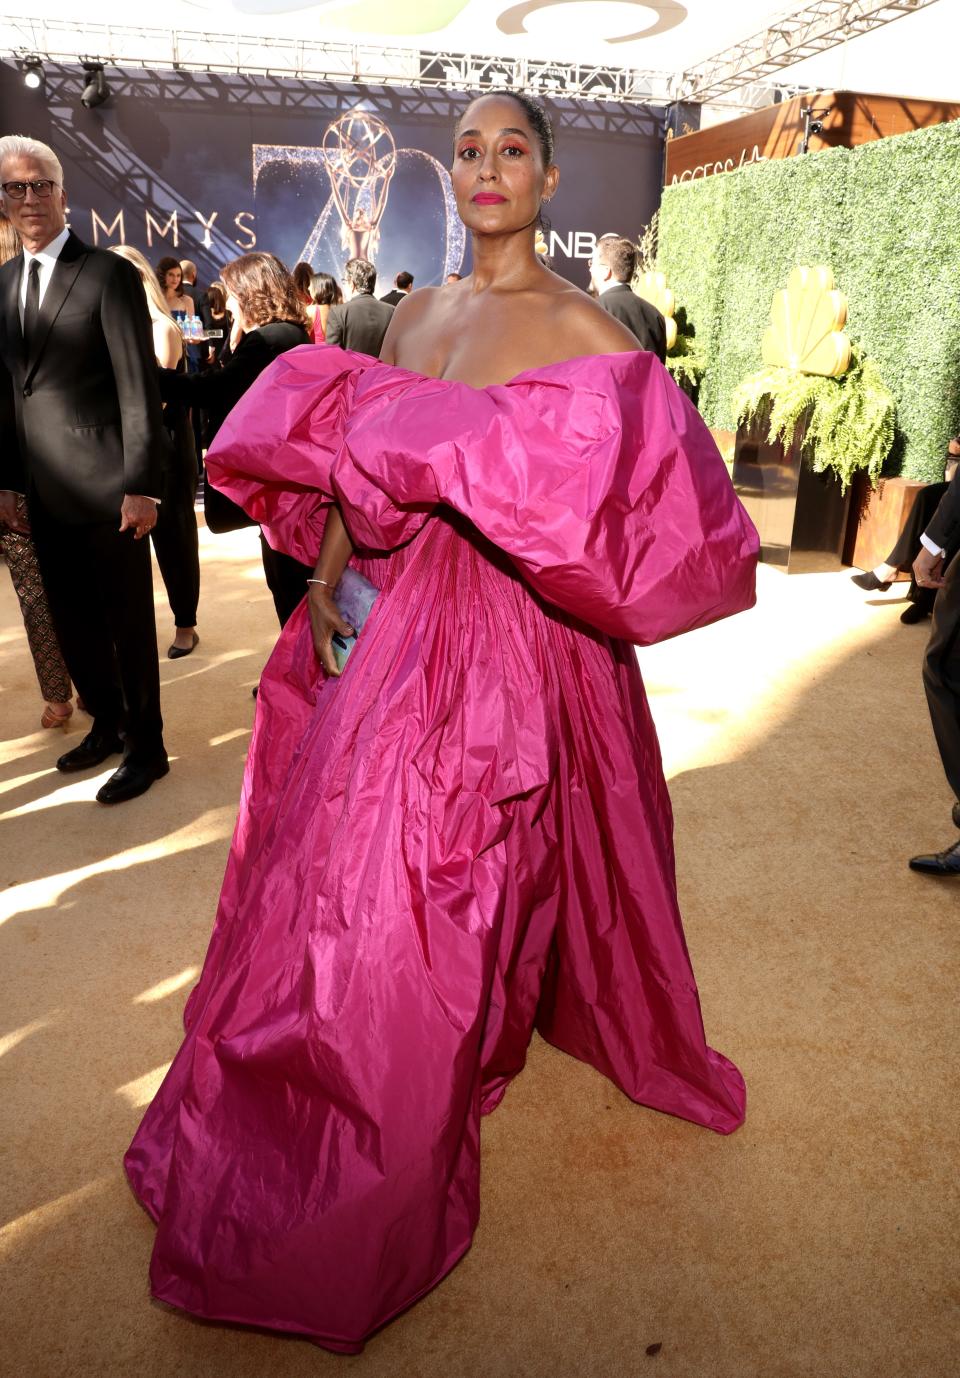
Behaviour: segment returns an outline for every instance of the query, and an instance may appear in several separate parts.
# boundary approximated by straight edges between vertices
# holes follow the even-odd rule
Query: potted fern
[[[647,300],[661,312],[665,320],[667,353],[666,366],[676,382],[696,405],[700,383],[707,364],[695,342],[695,329],[688,321],[684,307],[677,307],[674,291],[669,287],[667,276],[657,268],[657,258],[659,227],[659,210],[645,227],[637,244],[637,265],[631,287],[640,296]]]
[[[733,479],[760,533],[763,559],[790,571],[837,566],[840,560],[846,528],[851,480],[862,471],[875,483],[894,440],[895,404],[875,365],[841,330],[846,320],[846,299],[834,289],[832,275],[826,267],[795,267],[785,289],[775,295],[771,323],[763,342],[764,368],[742,381],[731,400],[738,427]]]

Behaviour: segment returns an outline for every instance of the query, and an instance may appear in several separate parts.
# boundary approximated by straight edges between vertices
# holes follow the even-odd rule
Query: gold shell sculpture
[[[797,266],[791,271],[786,288],[775,293],[771,313],[771,324],[763,336],[762,359],[768,366],[785,367],[799,372],[837,378],[846,372],[850,364],[851,348],[849,337],[841,331],[848,315],[845,295],[835,290],[832,272],[825,266]]]
[[[677,338],[677,326],[674,318],[675,304],[675,294],[667,284],[667,278],[664,273],[656,271],[648,271],[636,278],[632,285],[635,292],[654,306],[664,316],[666,328],[666,347],[668,352],[675,346]]]

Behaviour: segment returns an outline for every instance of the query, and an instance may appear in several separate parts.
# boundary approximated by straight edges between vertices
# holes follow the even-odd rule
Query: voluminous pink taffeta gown
[[[523,1065],[531,1032],[596,1067],[634,1100],[728,1134],[742,1122],[746,1092],[736,1067],[707,1046],[676,900],[670,802],[632,642],[648,644],[751,606],[758,543],[702,419],[650,353],[575,358],[484,389],[424,377],[328,346],[306,346],[278,358],[231,413],[207,461],[211,479],[259,520],[273,546],[312,564],[320,547],[325,509],[335,498],[359,552],[354,565],[382,590],[341,679],[326,680],[314,656],[305,604],[286,627],[264,674],[236,830],[204,971],[186,1007],[186,1038],[125,1159],[131,1184],[158,1226],[150,1276],[154,1296],[198,1315],[301,1333],[347,1352],[440,1280],[468,1248],[479,1213],[479,1124]]]

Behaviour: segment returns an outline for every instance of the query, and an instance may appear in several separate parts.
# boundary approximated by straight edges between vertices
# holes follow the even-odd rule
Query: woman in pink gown
[[[479,1123],[521,1068],[532,1031],[601,1071],[635,1101],[728,1133],[743,1121],[744,1084],[735,1066],[707,1045],[676,901],[669,798],[633,648],[751,606],[757,541],[702,421],[653,356],[638,352],[626,328],[535,260],[535,217],[558,183],[550,133],[540,109],[522,97],[489,95],[470,105],[456,135],[453,179],[461,214],[473,234],[474,272],[459,284],[415,292],[396,309],[379,363],[332,347],[305,347],[281,356],[228,418],[207,461],[210,479],[243,505],[276,547],[317,566],[309,597],[285,628],[263,677],[239,816],[210,950],[185,1014],[186,1038],[125,1159],[131,1183],[158,1226],[151,1270],[153,1295],[198,1315],[300,1333],[347,1352],[440,1280],[468,1248],[479,1213]],[[381,590],[341,678],[331,656],[331,634],[348,631],[330,594],[348,560]]]

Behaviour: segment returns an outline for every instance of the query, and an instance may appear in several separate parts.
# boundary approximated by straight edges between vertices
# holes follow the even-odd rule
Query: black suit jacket
[[[71,234],[64,246],[43,297],[35,339],[26,358],[19,313],[23,257],[22,253],[0,269],[0,488],[23,492],[40,503],[54,520],[74,525],[118,519],[124,494],[160,496],[169,454],[169,442],[163,425],[151,326],[142,282],[134,266],[114,253],[88,247]]]
[[[325,342],[375,357],[379,357],[380,349],[394,308],[376,299],[368,292],[353,298],[345,304],[332,306],[327,319]]]
[[[637,338],[641,348],[654,353],[664,363],[666,356],[666,332],[664,317],[655,307],[632,291],[628,284],[621,283],[599,294],[598,302],[606,311],[627,326]]]
[[[958,469],[946,490],[924,534],[935,544],[948,551],[956,549],[960,541],[960,469]]]
[[[394,288],[393,290],[380,299],[384,303],[394,307],[404,300],[408,293]]]

